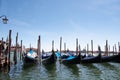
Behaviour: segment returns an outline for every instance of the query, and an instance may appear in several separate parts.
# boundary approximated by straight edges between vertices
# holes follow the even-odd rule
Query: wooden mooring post
[[[115,54],[117,54],[117,51],[116,44],[114,45],[115,47]]]
[[[10,58],[11,46],[11,36],[12,30],[9,30],[9,42],[8,46],[9,44],[8,51],[8,62],[9,64],[8,65],[10,66]]]
[[[93,57],[93,40],[91,40],[91,51]]]
[[[113,56],[114,54],[114,45],[113,47]]]
[[[76,55],[78,55],[78,38],[76,38]]]
[[[17,32],[16,39],[16,45],[14,55],[14,63],[16,66],[17,62],[17,56],[18,44],[18,34]]]
[[[8,50],[8,72],[10,69],[10,61],[11,63],[10,59],[11,47],[11,39],[12,41],[11,36],[12,30],[9,30],[9,37]]]
[[[5,55],[5,66],[8,65],[8,50],[9,46],[8,48],[8,43],[6,43],[6,49],[4,53]]]
[[[21,45],[20,56],[20,61],[22,58],[22,51],[23,53],[22,48],[22,39],[21,41]]]
[[[52,42],[52,50],[54,50],[54,39]]]
[[[120,54],[120,42],[118,42],[118,54]]]
[[[60,62],[61,60],[61,55],[62,43],[62,37],[60,37]]]
[[[1,56],[1,51],[2,53],[1,49],[2,51],[1,47],[1,44],[3,43],[0,43],[0,58]]]
[[[98,54],[101,55],[102,55],[101,52],[102,54],[101,48],[98,44]],[[101,63],[101,58],[100,61]]]
[[[3,36],[0,44],[1,45],[0,48],[0,59],[1,59],[4,52],[3,51],[4,42],[3,41]]]
[[[81,48],[79,43],[79,53],[81,56]]]
[[[1,57],[2,51],[2,40],[0,43],[0,70],[2,66],[2,55]]]
[[[89,54],[89,44],[87,44],[87,54]]]
[[[110,56],[110,46],[109,44],[108,53],[109,53],[108,56]]]
[[[64,43],[64,53],[66,53],[66,43]]]
[[[2,40],[0,44],[0,70],[3,69],[7,69],[5,68],[9,69],[7,68],[9,63],[8,62],[8,57],[7,59],[8,55],[7,57],[8,53],[8,42],[6,42],[3,40],[3,36],[2,39]]]
[[[83,60],[82,59],[81,52],[81,48],[79,43],[79,50],[80,60]],[[82,61],[80,61],[80,62],[81,62]]]
[[[37,49],[38,61],[39,63],[39,60],[41,64],[42,59],[41,55],[42,57],[41,50],[41,38],[39,34],[38,38],[38,42],[37,47],[38,45]]]
[[[108,40],[106,40],[105,51],[105,53],[108,57]]]

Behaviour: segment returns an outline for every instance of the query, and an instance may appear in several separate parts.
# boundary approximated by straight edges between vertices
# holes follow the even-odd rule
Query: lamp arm
[[[0,17],[0,18],[5,17],[7,16],[3,15],[1,16]]]

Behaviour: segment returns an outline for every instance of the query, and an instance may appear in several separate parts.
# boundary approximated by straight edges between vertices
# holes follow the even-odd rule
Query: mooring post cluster
[[[6,40],[5,42],[2,36],[2,40],[0,40],[0,70],[4,68],[5,70],[7,67],[8,72],[10,69],[11,64],[15,63],[13,64],[16,65],[18,61],[18,59],[22,60],[22,54],[23,56],[22,52],[23,54],[22,45],[22,39],[21,41],[21,45],[18,44],[18,33],[17,31],[16,38],[16,42],[15,46],[11,46],[12,42],[12,36],[11,38],[12,32],[12,30],[9,30],[9,35]],[[14,52],[13,55],[13,59],[10,59],[12,58],[11,55],[12,53],[10,52]],[[21,58],[18,58],[19,57]],[[13,60],[13,63],[12,61]]]

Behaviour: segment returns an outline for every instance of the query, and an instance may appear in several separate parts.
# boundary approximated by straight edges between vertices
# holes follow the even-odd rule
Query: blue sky
[[[6,15],[9,19],[9,20],[8,24],[3,24],[1,20],[0,25],[0,38],[2,37],[6,38],[10,29],[12,29],[12,40],[14,45],[16,33],[18,32],[19,34],[19,43],[21,39],[23,40],[23,44],[27,47],[29,47],[30,42],[31,43],[33,47],[37,47],[37,43],[38,35],[41,35],[41,43],[42,49],[47,50],[45,51],[51,50],[52,39],[53,40],[55,41],[55,49],[59,49],[59,40],[62,35],[63,40],[63,44],[65,41],[68,49],[75,50],[76,38],[80,39],[79,40],[79,44],[81,45],[81,48],[86,48],[84,47],[88,44],[86,43],[90,44],[90,40],[94,40],[94,50],[97,50],[98,43],[102,48],[104,51],[105,40],[109,40],[108,41],[112,48],[113,45],[118,43],[120,40],[119,33],[120,27],[120,1],[118,0],[0,0],[0,15]]]

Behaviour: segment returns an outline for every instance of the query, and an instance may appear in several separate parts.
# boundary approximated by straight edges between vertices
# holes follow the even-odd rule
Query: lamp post
[[[8,19],[7,18],[5,15],[1,15],[3,16],[0,16],[1,19],[2,17],[2,22],[5,24],[7,24]]]

